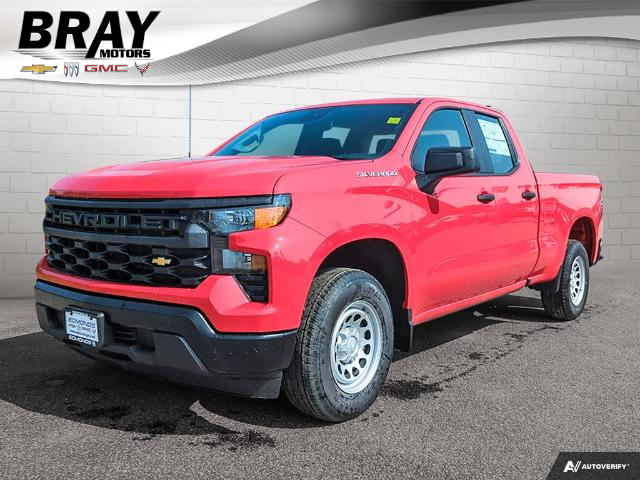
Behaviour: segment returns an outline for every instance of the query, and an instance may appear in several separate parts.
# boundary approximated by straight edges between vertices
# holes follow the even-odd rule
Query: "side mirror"
[[[435,187],[439,182],[444,177],[479,171],[481,166],[475,156],[475,151],[473,147],[431,147],[426,154],[425,162],[424,173],[419,173],[417,179],[419,188],[426,193],[433,194]]]

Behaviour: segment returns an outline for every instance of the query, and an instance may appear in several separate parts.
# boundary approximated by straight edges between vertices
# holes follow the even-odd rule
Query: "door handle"
[[[480,194],[477,196],[477,200],[482,203],[488,203],[494,200],[495,199],[495,195],[490,193],[482,193],[484,194]]]
[[[524,198],[526,200],[531,200],[536,197],[536,193],[534,191],[530,191],[528,190],[522,193],[522,198]]]

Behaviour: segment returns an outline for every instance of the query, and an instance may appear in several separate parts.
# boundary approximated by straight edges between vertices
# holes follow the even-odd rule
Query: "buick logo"
[[[75,76],[77,77],[79,73],[79,62],[64,62],[64,72],[65,76],[67,76],[71,77]]]

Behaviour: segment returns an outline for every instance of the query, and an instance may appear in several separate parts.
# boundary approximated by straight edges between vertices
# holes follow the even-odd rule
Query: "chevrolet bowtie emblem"
[[[171,258],[160,257],[156,257],[152,259],[151,263],[155,264],[159,266],[165,266],[170,264],[172,260],[171,259]]]
[[[55,72],[55,71],[57,67],[55,66],[47,66],[40,64],[35,64],[31,66],[26,66],[22,67],[21,72],[32,72],[32,74],[43,74],[47,72]]]

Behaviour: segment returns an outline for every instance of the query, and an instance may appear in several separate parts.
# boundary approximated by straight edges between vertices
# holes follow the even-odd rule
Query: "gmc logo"
[[[146,229],[159,229],[165,226],[170,229],[179,229],[178,219],[169,217],[132,214],[81,212],[66,210],[52,210],[50,217],[52,223],[56,224],[83,227],[112,228],[124,228],[128,227]]]
[[[100,72],[98,73],[107,72],[113,72],[124,73],[128,72],[128,65],[116,65],[112,64],[106,65],[101,64],[99,65],[85,65],[85,72]]]

